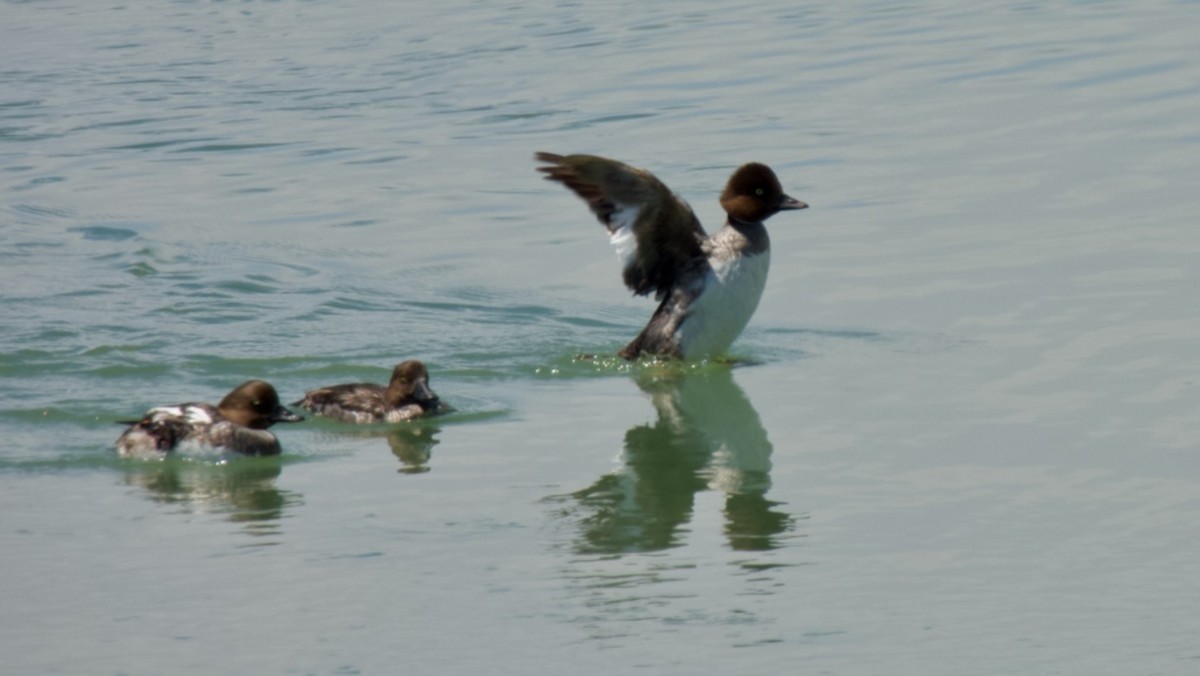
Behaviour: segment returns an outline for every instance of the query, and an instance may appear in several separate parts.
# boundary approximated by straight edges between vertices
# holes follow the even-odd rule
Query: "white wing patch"
[[[177,406],[152,407],[148,412],[147,416],[154,418],[179,417],[183,417],[183,411],[181,407]]]
[[[150,414],[156,418],[181,418],[192,424],[211,424],[213,420],[212,416],[204,407],[191,405],[183,405],[181,406],[171,406],[157,407],[150,410]]]
[[[185,408],[185,415],[189,422],[196,424],[212,424],[214,420],[210,413],[206,408],[197,406],[189,406]]]
[[[641,210],[638,206],[614,203],[616,208],[612,213],[607,226],[610,232],[610,242],[614,247],[621,265],[622,269],[628,268],[634,261],[637,255],[637,242],[634,227]]]

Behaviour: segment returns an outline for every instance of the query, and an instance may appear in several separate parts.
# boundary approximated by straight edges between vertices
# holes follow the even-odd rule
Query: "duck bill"
[[[809,204],[784,194],[781,199],[778,209],[781,210],[796,210],[808,208]]]
[[[280,406],[271,414],[270,419],[272,423],[279,422],[296,422],[303,421],[305,418],[301,415],[297,414],[282,406]]]
[[[419,382],[415,384],[412,396],[425,410],[436,410],[439,406],[439,397],[423,382]]]

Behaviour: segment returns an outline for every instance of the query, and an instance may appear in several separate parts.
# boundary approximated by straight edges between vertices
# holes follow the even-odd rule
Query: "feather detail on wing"
[[[610,159],[588,155],[562,155],[540,152],[534,158],[548,165],[537,168],[550,180],[560,182],[585,201],[597,218],[607,229],[621,263],[624,283],[636,294],[645,295],[653,291],[660,300],[673,286],[688,263],[702,255],[701,246],[705,234],[691,208],[650,173]]]
[[[361,410],[381,409],[387,407],[384,396],[386,390],[378,385],[366,383],[351,384],[330,386],[313,390],[306,393],[306,397],[297,404],[309,408],[334,405],[344,409]]]

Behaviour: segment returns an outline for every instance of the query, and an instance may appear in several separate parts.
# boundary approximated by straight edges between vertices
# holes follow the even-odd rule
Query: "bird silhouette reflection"
[[[576,548],[585,553],[612,553],[659,550],[680,545],[687,533],[698,493],[711,490],[723,493],[723,533],[731,549],[761,552],[779,547],[778,537],[793,528],[794,518],[780,509],[780,504],[769,499],[772,445],[757,413],[727,368],[713,368],[691,373],[644,373],[636,383],[650,398],[658,417],[654,423],[637,425],[626,432],[621,466],[597,479],[593,484],[558,500],[568,503],[564,514],[577,521],[580,532]]]

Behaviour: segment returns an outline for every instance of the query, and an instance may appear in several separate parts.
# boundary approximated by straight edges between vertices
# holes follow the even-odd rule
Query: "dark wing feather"
[[[562,183],[585,201],[601,223],[607,228],[622,259],[624,283],[636,294],[645,295],[653,291],[660,300],[672,288],[687,265],[702,254],[701,245],[706,235],[692,209],[652,174],[611,159],[588,155],[562,155],[540,152],[534,158],[548,165],[537,168],[550,180]],[[627,228],[632,229],[632,237],[627,238],[621,233]]]

